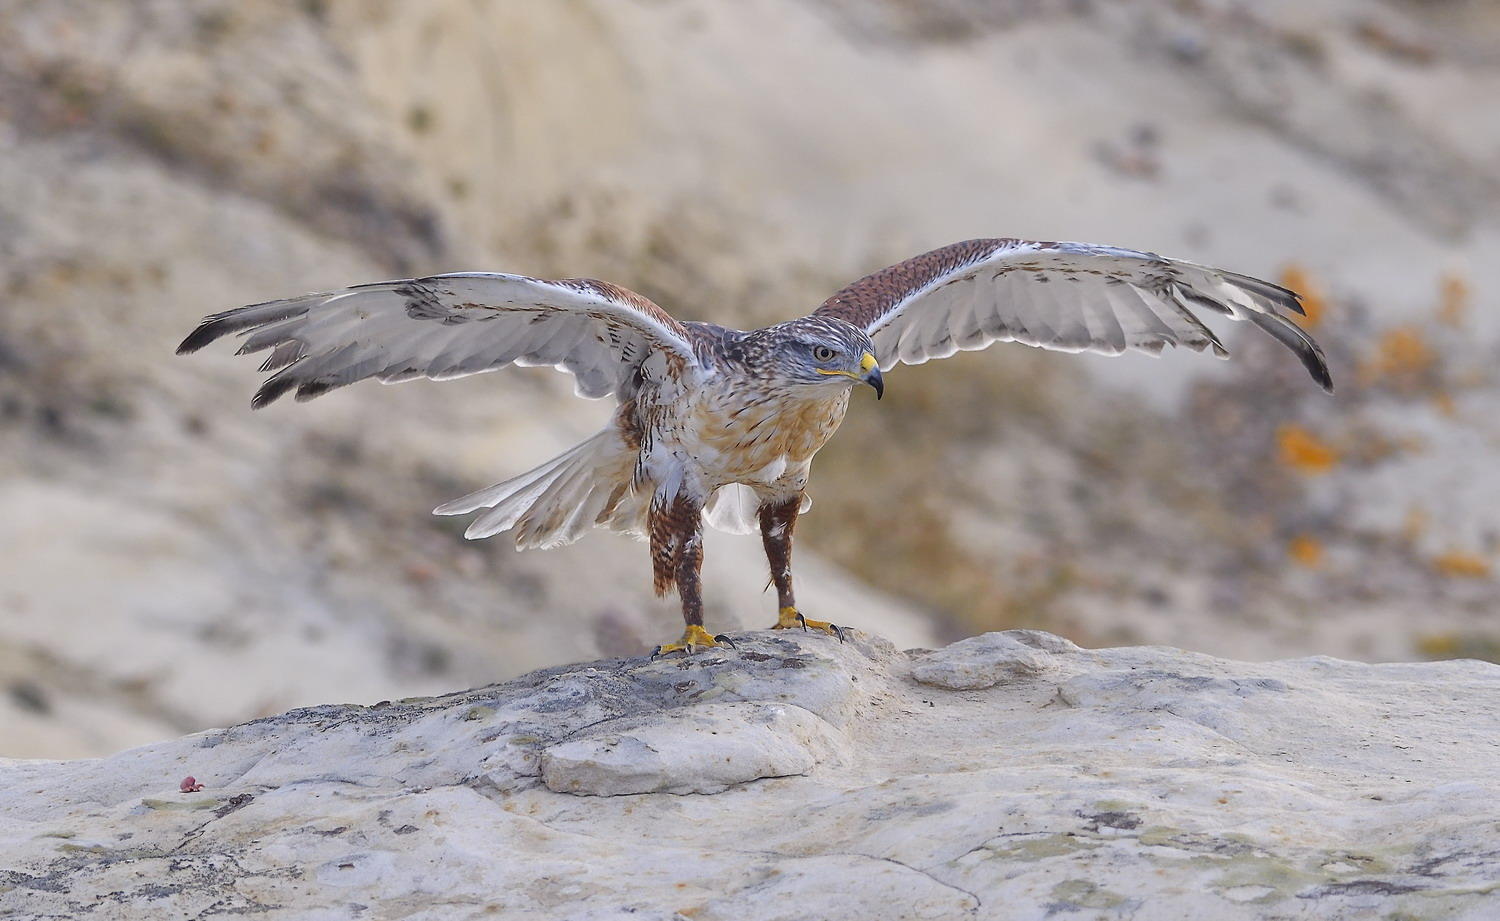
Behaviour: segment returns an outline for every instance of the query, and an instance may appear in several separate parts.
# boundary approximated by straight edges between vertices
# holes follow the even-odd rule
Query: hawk
[[[777,628],[815,629],[843,637],[841,627],[804,617],[795,602],[791,572],[792,542],[814,455],[839,428],[855,386],[868,385],[881,397],[884,371],[1006,341],[1060,351],[1160,353],[1168,345],[1228,356],[1228,351],[1194,311],[1247,320],[1292,350],[1319,386],[1333,392],[1327,364],[1318,344],[1286,315],[1303,313],[1295,292],[1255,278],[1149,253],[1098,245],[1000,238],[958,242],[877,271],[838,291],[809,315],[751,331],[677,319],[640,294],[594,279],[547,280],[511,274],[459,273],[375,283],[258,304],[206,317],[177,349],[188,354],[231,332],[245,337],[239,354],[270,351],[259,370],[270,373],[251,401],[257,409],[290,392],[301,402],[368,377],[391,383],[420,378],[443,380],[517,365],[553,367],[573,373],[579,396],[616,399],[617,409],[602,431],[539,467],[436,508],[441,516],[479,512],[465,532],[472,540],[510,531],[519,549],[570,543],[595,526],[628,532],[648,540],[656,593],[677,591],[686,627],[680,639],[656,651],[690,653],[731,641],[706,631],[700,584],[703,526],[761,535],[778,601]]]

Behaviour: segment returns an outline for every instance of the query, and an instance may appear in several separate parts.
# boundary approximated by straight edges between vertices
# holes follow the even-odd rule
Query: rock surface
[[[1050,657],[1045,654],[1076,651],[1077,647],[1069,641],[1040,631],[1015,630],[989,633],[963,640],[921,658],[912,668],[912,677],[920,683],[951,690],[976,690],[992,687],[1005,677],[1022,678],[1039,675],[1047,669]]]
[[[684,659],[620,659],[546,669],[494,686],[435,698],[315,707],[84,762],[0,761],[0,917],[78,917],[100,908],[121,919],[251,914],[268,918],[782,919],[985,918],[1493,918],[1500,909],[1500,667],[1475,661],[1371,666],[1322,658],[1250,664],[1157,647],[1085,650],[1046,634],[1021,631],[983,636],[934,652],[902,653],[874,635],[744,634],[735,648]],[[948,690],[930,684],[993,681],[986,689]],[[178,792],[187,774],[205,784],[202,792]]]

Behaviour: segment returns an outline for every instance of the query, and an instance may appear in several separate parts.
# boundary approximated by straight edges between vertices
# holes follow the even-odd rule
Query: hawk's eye
[[[832,360],[836,354],[834,349],[823,345],[817,345],[812,350],[812,354],[815,359],[820,362],[827,362]]]

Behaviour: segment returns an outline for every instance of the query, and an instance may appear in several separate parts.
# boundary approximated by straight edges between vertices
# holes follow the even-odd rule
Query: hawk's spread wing
[[[916,364],[1001,341],[1014,341],[1047,349],[1116,355],[1130,349],[1159,353],[1167,345],[1210,350],[1219,357],[1227,357],[1227,350],[1193,312],[1195,308],[1249,321],[1292,349],[1318,384],[1331,393],[1332,385],[1324,356],[1316,343],[1281,311],[1302,312],[1296,293],[1262,280],[1142,252],[1081,243],[985,239],[952,244],[876,272],[844,288],[819,307],[816,314],[837,316],[864,328],[874,341],[882,370],[899,363]]]
[[[460,273],[377,283],[250,306],[207,317],[177,350],[190,353],[231,332],[247,336],[239,354],[272,350],[260,370],[273,373],[256,393],[252,404],[258,409],[293,389],[300,401],[371,376],[388,384],[423,377],[439,380],[499,369],[511,364],[552,366],[574,373],[580,395],[596,399],[614,392],[628,398],[639,375],[660,376],[670,366],[696,366],[697,360],[685,327],[651,301],[626,289],[591,279],[546,280],[498,273]]]

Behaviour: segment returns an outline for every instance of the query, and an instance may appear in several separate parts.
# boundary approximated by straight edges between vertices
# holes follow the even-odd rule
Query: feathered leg
[[[797,610],[792,586],[791,561],[793,534],[803,497],[799,494],[785,501],[761,505],[758,513],[764,546],[772,579],[778,594],[779,617],[772,629],[790,629],[795,628],[819,630],[844,638],[842,628],[830,623],[807,619]]]
[[[657,646],[653,656],[678,651],[690,654],[698,649],[733,643],[724,635],[713,636],[704,629],[701,588],[702,540],[702,504],[680,495],[670,501],[653,503],[650,513],[649,530],[655,589],[658,595],[665,595],[675,586],[681,601],[686,628],[679,642]]]

